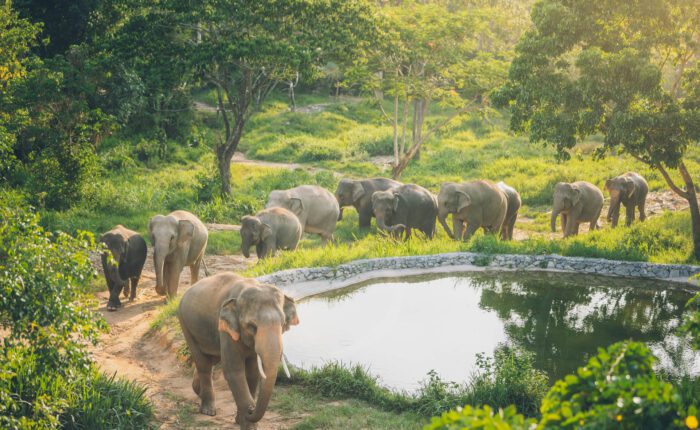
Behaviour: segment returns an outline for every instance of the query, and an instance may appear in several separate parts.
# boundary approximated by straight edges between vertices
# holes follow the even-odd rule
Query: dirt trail
[[[99,309],[111,328],[110,333],[103,335],[101,341],[93,351],[94,360],[104,372],[142,383],[147,389],[147,395],[154,404],[156,423],[162,429],[179,429],[197,427],[232,429],[240,428],[234,423],[236,407],[226,382],[219,371],[215,371],[215,386],[217,402],[217,415],[213,417],[198,414],[199,400],[191,388],[192,370],[177,358],[178,343],[173,345],[172,338],[161,332],[155,333],[150,330],[150,325],[165,303],[164,297],[155,293],[155,277],[152,264],[152,257],[150,253],[138,290],[138,295],[134,302],[124,301],[122,308],[115,312],[107,312],[106,307],[108,296],[107,291],[96,294],[101,304]],[[241,256],[206,256],[206,262],[212,274],[225,270],[243,270],[255,262],[254,258],[246,259]],[[270,430],[288,427],[290,420],[268,411],[257,427],[261,430]],[[182,274],[179,292],[186,290],[190,285],[189,269],[185,269]]]

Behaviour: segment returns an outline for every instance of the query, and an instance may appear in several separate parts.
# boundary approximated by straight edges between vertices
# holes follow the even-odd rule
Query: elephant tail
[[[205,261],[204,254],[202,256],[202,266],[204,270],[205,276],[208,277],[210,276],[210,273],[207,266]]]

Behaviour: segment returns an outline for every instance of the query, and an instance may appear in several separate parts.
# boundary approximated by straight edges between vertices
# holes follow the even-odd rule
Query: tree
[[[213,86],[216,90],[218,110],[224,124],[224,135],[215,148],[223,193],[231,194],[230,177],[231,160],[243,136],[245,124],[271,93],[279,84],[296,80],[297,72],[307,80],[315,76],[323,65],[338,57],[352,56],[355,51],[363,49],[374,35],[371,3],[364,0],[315,0],[251,1],[239,0],[224,2],[212,0],[191,1],[170,0],[170,8],[180,15],[178,26],[189,34],[193,45],[193,58],[196,72],[204,82]]]
[[[637,0],[633,1],[541,0],[532,9],[534,28],[523,37],[516,49],[517,54],[510,68],[508,82],[495,93],[493,99],[501,106],[508,106],[511,111],[511,130],[529,135],[530,141],[554,146],[561,158],[568,158],[570,149],[587,136],[598,133],[604,134],[604,143],[595,154],[598,158],[615,151],[626,153],[659,171],[674,192],[689,202],[695,258],[700,258],[700,213],[694,180],[683,159],[688,147],[700,140],[700,66],[697,61],[700,53],[700,3],[693,0]],[[684,187],[676,184],[679,175]],[[674,168],[679,174],[675,179],[672,175]]]
[[[398,178],[419,151],[424,142],[455,118],[464,113],[478,109],[485,113],[488,106],[486,94],[505,81],[510,52],[515,39],[507,37],[513,32],[519,35],[522,26],[514,25],[513,18],[506,10],[487,6],[481,2],[464,5],[424,2],[402,2],[396,6],[386,6],[381,9],[383,35],[365,54],[357,59],[352,75],[374,97],[384,117],[392,125],[394,154],[392,177]],[[437,119],[426,129],[426,123],[433,103],[447,108],[448,113]],[[384,107],[384,96],[392,100],[392,111],[387,113]],[[504,27],[512,32],[501,32]]]

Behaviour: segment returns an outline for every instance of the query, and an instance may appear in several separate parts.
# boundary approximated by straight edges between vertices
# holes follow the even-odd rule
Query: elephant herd
[[[182,296],[178,310],[178,318],[195,365],[192,387],[201,400],[200,413],[215,415],[212,367],[220,362],[239,411],[235,420],[245,429],[254,428],[265,412],[275,381],[279,364],[288,373],[282,350],[282,333],[299,322],[294,301],[276,287],[226,271],[210,277],[204,259],[208,238],[207,227],[194,214],[179,210],[166,215],[155,215],[149,222],[148,231],[156,274],[156,292],[170,299],[176,297],[181,271],[186,266],[190,267],[192,287]],[[360,180],[342,179],[334,195],[320,186],[305,185],[286,190],[271,191],[265,208],[256,214],[244,216],[241,221],[241,252],[248,258],[250,247],[254,246],[259,259],[273,256],[278,249],[294,250],[304,232],[320,235],[324,243],[332,240],[337,221],[342,220],[343,208],[353,206],[358,211],[360,228],[370,227],[372,217],[376,218],[378,228],[397,238],[409,238],[416,229],[431,239],[435,234],[437,220],[452,239],[467,240],[481,227],[489,234],[499,234],[503,240],[511,240],[521,201],[519,193],[507,184],[481,180],[462,183],[444,182],[436,196],[419,185],[401,183],[384,177]],[[99,237],[107,249],[101,257],[109,294],[107,309],[112,311],[121,306],[119,297],[121,293],[133,300],[147,254],[146,240],[138,233],[119,225]],[[577,234],[581,223],[590,223],[590,230],[599,228],[597,222],[603,206],[603,192],[591,183],[579,181],[571,183],[558,182],[554,188],[551,230],[556,231],[556,220],[560,216],[564,237]],[[642,176],[631,171],[606,181],[605,187],[612,197],[607,217],[614,228],[618,224],[620,204],[626,207],[627,226],[633,222],[637,208],[643,222],[648,185]],[[199,281],[200,266],[207,277]],[[452,214],[452,230],[445,220]]]

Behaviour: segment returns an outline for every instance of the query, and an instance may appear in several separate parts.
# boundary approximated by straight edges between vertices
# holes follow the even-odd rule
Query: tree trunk
[[[698,202],[695,185],[693,179],[682,160],[679,164],[679,170],[685,184],[686,191],[686,195],[685,197],[689,203],[689,206],[691,217],[693,248],[694,258],[700,260],[700,208]]]
[[[221,181],[222,193],[228,196],[230,196],[232,192],[230,180],[231,162],[231,158],[222,155],[222,157],[218,158],[218,167],[220,175]]]
[[[394,166],[398,165],[400,160],[399,145],[398,136],[399,104],[399,97],[398,91],[394,98],[394,110],[393,125],[393,140],[394,162]]]

